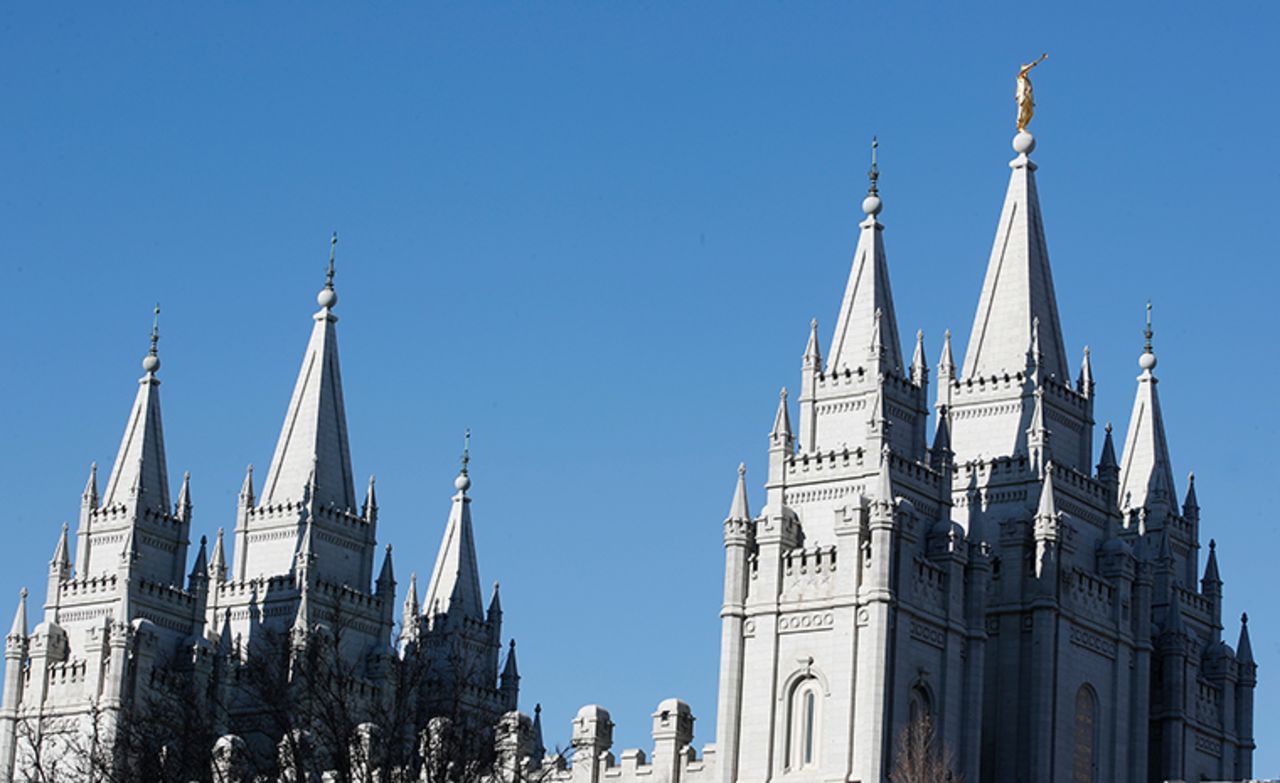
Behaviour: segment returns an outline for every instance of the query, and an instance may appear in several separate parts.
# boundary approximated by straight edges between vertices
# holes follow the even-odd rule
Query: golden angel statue
[[[1019,132],[1025,132],[1027,126],[1031,120],[1034,112],[1034,105],[1033,89],[1028,73],[1047,58],[1047,53],[1043,53],[1040,58],[1028,64],[1022,65],[1018,73],[1015,97],[1019,107],[1017,122],[1017,128]]]

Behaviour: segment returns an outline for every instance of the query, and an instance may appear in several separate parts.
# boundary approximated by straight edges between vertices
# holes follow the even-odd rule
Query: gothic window
[[[1076,695],[1075,706],[1072,779],[1073,783],[1096,783],[1096,759],[1095,755],[1097,728],[1097,701],[1095,693],[1089,685],[1085,684],[1080,687]]]
[[[811,768],[817,765],[818,759],[821,715],[821,690],[818,680],[812,676],[799,681],[794,687],[789,701],[786,756],[788,769],[795,770]]]
[[[917,684],[910,690],[908,709],[908,721],[911,726],[915,726],[923,719],[932,720],[932,701],[928,692],[922,684]]]

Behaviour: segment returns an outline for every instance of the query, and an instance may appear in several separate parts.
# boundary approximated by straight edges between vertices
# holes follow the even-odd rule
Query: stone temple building
[[[1252,775],[1254,691],[1258,677],[1244,616],[1234,649],[1224,640],[1223,581],[1212,539],[1204,552],[1194,477],[1177,493],[1157,388],[1156,357],[1148,324],[1130,421],[1119,449],[1108,424],[1095,443],[1095,381],[1087,347],[1075,368],[1067,358],[1036,185],[1033,136],[1021,131],[965,356],[957,365],[949,332],[931,369],[919,332],[910,357],[902,350],[890,282],[874,156],[859,239],[833,333],[824,350],[815,321],[803,352],[797,406],[782,391],[769,437],[765,508],[751,513],[742,468],[724,526],[725,572],[716,737],[699,758],[692,748],[693,715],[683,702],[665,701],[654,715],[653,760],[634,750],[611,756],[611,716],[599,706],[584,707],[574,722],[574,767],[559,776],[573,783],[884,781],[892,772],[900,731],[926,716],[967,782],[1085,783],[1244,779]]]
[[[300,660],[305,647],[323,637],[343,664],[325,670],[347,678],[341,706],[352,724],[389,714],[389,691],[414,689],[397,716],[411,721],[437,717],[472,720],[490,732],[501,716],[516,709],[519,679],[513,639],[500,672],[502,612],[496,583],[486,606],[480,585],[468,492],[471,485],[465,452],[431,578],[421,603],[415,577],[398,604],[390,544],[374,573],[379,509],[372,477],[362,502],[356,499],[337,347],[332,250],[328,277],[269,470],[259,487],[250,466],[239,494],[230,542],[219,528],[211,549],[203,535],[193,558],[189,550],[194,506],[189,475],[184,475],[176,501],[171,500],[159,395],[158,335],[155,329],[113,468],[103,486],[93,466],[83,490],[74,540],[66,524],[56,537],[43,606],[29,609],[24,588],[5,646],[6,666],[0,722],[0,781],[95,779],[85,757],[105,750],[104,766],[127,764],[111,746],[159,690],[189,689],[216,734],[235,735],[236,742],[281,742],[279,721],[264,720],[266,694],[247,686],[273,674],[258,664],[282,652]],[[291,668],[282,672],[286,683],[297,675]]]
[[[358,504],[348,451],[336,341],[332,277],[325,289],[273,462],[260,489],[249,472],[240,495],[230,562],[223,537],[189,557],[192,500],[187,480],[171,505],[160,417],[154,340],[114,468],[103,490],[92,473],[84,491],[74,549],[65,528],[54,549],[43,613],[31,628],[24,594],[7,641],[0,737],[0,780],[30,765],[30,728],[83,723],[102,713],[115,731],[163,666],[218,688],[252,663],[255,639],[283,633],[291,644],[346,627],[341,648],[376,703],[406,660],[427,660],[434,675],[420,686],[431,716],[452,698],[454,718],[496,727],[494,778],[552,783],[875,783],[891,776],[903,728],[928,722],[954,758],[954,771],[972,783],[1086,783],[1248,779],[1252,774],[1254,690],[1258,679],[1246,619],[1224,639],[1223,580],[1212,539],[1205,551],[1193,476],[1177,489],[1157,389],[1157,360],[1148,319],[1131,418],[1118,446],[1108,424],[1097,441],[1094,376],[1087,347],[1076,366],[1067,357],[1036,186],[1033,136],[1021,131],[964,360],[957,364],[949,332],[932,367],[918,332],[909,357],[900,344],[875,167],[846,288],[829,342],[811,324],[795,405],[783,390],[769,436],[765,507],[752,513],[741,467],[724,528],[724,594],[715,741],[696,751],[692,709],[668,698],[653,713],[653,749],[612,751],[612,718],[602,706],[584,706],[573,721],[571,756],[544,756],[539,719],[518,713],[514,647],[499,674],[501,612],[496,591],[486,612],[481,603],[464,467],[425,600],[412,585],[403,603],[404,637],[392,647],[395,589],[389,548],[376,579],[373,570],[378,509],[372,486]],[[224,780],[237,779],[230,759],[263,705],[232,701],[218,739]]]

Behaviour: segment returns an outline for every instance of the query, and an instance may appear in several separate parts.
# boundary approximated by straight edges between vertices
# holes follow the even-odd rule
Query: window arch
[[[1086,683],[1080,686],[1076,694],[1074,723],[1072,779],[1073,783],[1095,783],[1096,777],[1097,697],[1091,686]]]
[[[933,715],[932,697],[923,683],[918,683],[911,688],[909,693],[908,712],[908,721],[911,726],[915,726],[922,720],[932,721]]]
[[[821,706],[823,689],[817,678],[809,676],[797,681],[792,690],[788,703],[786,741],[786,765],[789,770],[809,769],[817,766],[819,758],[819,739],[821,735]]]

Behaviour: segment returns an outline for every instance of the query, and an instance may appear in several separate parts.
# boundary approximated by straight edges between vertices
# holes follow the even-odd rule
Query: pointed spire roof
[[[424,600],[425,605],[431,607],[433,612],[445,612],[483,621],[484,617],[470,508],[470,499],[466,493],[471,484],[466,464],[469,459],[468,451],[464,449],[464,465],[455,482],[456,491],[444,534]]]
[[[139,386],[101,505],[110,506],[127,502],[135,495],[138,508],[166,514],[171,510],[159,394],[160,381],[155,377],[160,365],[156,350],[159,329],[153,324],[151,347],[143,362],[145,373],[139,382]]]
[[[7,638],[10,640],[18,640],[25,639],[27,635],[28,624],[27,615],[27,601],[28,591],[24,586],[20,591],[18,606]]]
[[[1146,332],[1146,345],[1139,361],[1142,373],[1138,378],[1138,385],[1120,466],[1119,500],[1122,508],[1141,508],[1160,504],[1170,511],[1176,511],[1176,495],[1161,409],[1156,387],[1158,382],[1152,371],[1156,365],[1156,358],[1151,348],[1150,304]]]
[[[376,477],[371,474],[369,478],[366,498],[362,507],[362,516],[366,519],[372,519],[377,513],[378,508],[375,489]]]
[[[733,498],[727,519],[727,521],[750,521],[751,517],[749,510],[747,489],[745,483],[745,463],[740,463],[738,470],[738,476]]]
[[[1010,163],[1012,170],[964,362],[963,378],[987,377],[1021,371],[1025,365],[1027,345],[1031,342],[1033,321],[1040,320],[1040,346],[1043,353],[1042,378],[1053,374],[1062,384],[1070,381],[1034,173],[1036,166],[1027,156],[1034,148],[1034,140],[1025,132],[1015,139],[1015,149],[1020,155]]]
[[[1221,586],[1222,582],[1217,561],[1216,552],[1216,541],[1210,538],[1209,547],[1209,553],[1206,564],[1204,575],[1202,581],[1202,585],[1206,585],[1213,584]]]
[[[1094,389],[1095,383],[1092,369],[1090,348],[1086,345],[1083,350],[1083,354],[1080,372],[1077,382],[1077,391],[1087,396],[1091,396]]]
[[[331,504],[340,509],[356,510],[357,504],[353,482],[335,324],[338,318],[331,312],[338,301],[332,285],[335,236],[332,244],[326,285],[316,299],[322,308],[313,316],[314,324],[263,490],[262,504],[300,500],[309,481],[314,481],[313,504],[323,507]]]
[[[1053,466],[1051,462],[1047,467],[1036,514],[1037,518],[1057,520],[1057,513],[1053,476]]]
[[[385,552],[384,559],[377,581],[380,593],[385,587],[393,588],[395,583],[392,561],[392,547],[390,543],[385,546]]]
[[[784,386],[780,392],[778,405],[773,426],[770,435],[774,440],[783,439],[789,441],[792,437],[792,431],[787,401],[788,391]]]
[[[540,759],[546,750],[543,738],[543,734],[541,716],[541,706],[539,702],[535,706],[532,728],[533,742],[532,747],[535,759]]]
[[[242,506],[248,507],[252,507],[256,500],[253,475],[254,471],[253,465],[249,464],[246,469],[246,472],[238,498]]]
[[[411,620],[419,615],[420,609],[416,572],[411,572],[409,583],[403,606],[403,624],[407,628]]]
[[[223,655],[230,655],[233,647],[233,642],[231,624],[231,611],[229,606],[224,611],[222,624],[219,639],[219,652]]]
[[[516,647],[515,640],[511,639],[509,645],[509,651],[501,675],[504,682],[509,683],[519,678],[516,656]]]
[[[208,578],[208,573],[207,536],[201,536],[198,552],[189,576],[191,580]]]
[[[877,185],[879,172],[874,159],[877,144],[873,140],[873,165],[869,175],[871,186],[862,206],[868,217],[860,223],[861,232],[832,340],[827,369],[829,373],[866,366],[869,351],[876,350],[883,363],[882,370],[901,375],[903,364],[899,336],[882,235],[883,225],[876,219],[882,207]]]
[[[65,521],[62,526],[60,536],[50,563],[51,567],[62,570],[69,571],[71,566],[69,554],[69,547],[68,534],[69,526]]]
[[[1253,664],[1255,663],[1252,651],[1250,637],[1248,631],[1248,617],[1247,613],[1243,613],[1241,617],[1241,627],[1240,634],[1236,650],[1237,661],[1242,664]]]
[[[803,358],[806,367],[822,368],[822,360],[818,334],[818,322],[816,318],[811,320],[811,327]]]
[[[190,472],[184,472],[179,494],[178,499],[175,505],[175,513],[180,513],[191,510],[192,505],[190,494]]]
[[[82,494],[82,504],[92,508],[97,508],[99,503],[98,483],[96,462],[92,462],[88,478]]]
[[[918,330],[916,336],[916,342],[912,360],[911,371],[911,379],[918,387],[928,375],[928,368],[924,353],[924,334],[922,330]]]
[[[1187,490],[1183,504],[1183,515],[1189,518],[1198,518],[1199,507],[1195,484],[1195,475],[1193,471],[1188,474],[1188,481]]]
[[[938,364],[938,371],[940,375],[946,375],[954,377],[956,372],[956,367],[953,356],[952,348],[951,333],[950,328],[944,331],[944,340],[943,349]]]
[[[488,610],[488,616],[490,620],[496,617],[502,613],[500,595],[500,583],[496,580],[493,584]]]
[[[891,451],[887,443],[882,450],[880,464],[876,482],[875,500],[882,504],[890,506],[894,505],[894,497],[890,466]]]
[[[1113,428],[1109,421],[1105,426],[1105,434],[1098,469],[1100,474],[1107,470],[1114,469],[1118,469],[1118,464],[1115,451],[1112,433]]]
[[[226,571],[226,562],[224,546],[224,532],[223,528],[219,528],[216,535],[214,547],[210,559],[208,572],[211,579],[220,582],[225,579]]]
[[[951,424],[948,410],[945,405],[939,407],[937,419],[937,426],[932,451],[936,454],[940,455],[945,452],[952,452],[951,441]]]

